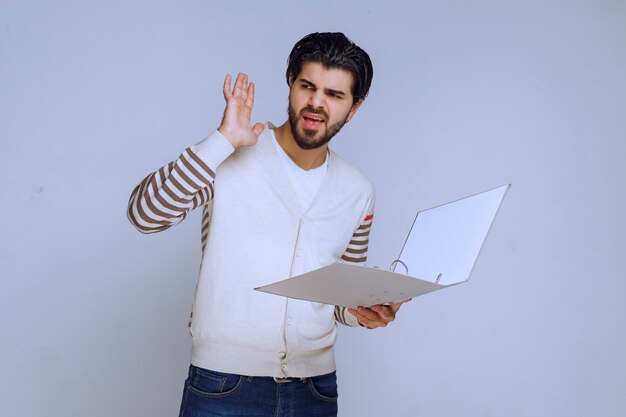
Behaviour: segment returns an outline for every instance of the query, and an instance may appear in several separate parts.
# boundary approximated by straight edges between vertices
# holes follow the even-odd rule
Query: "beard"
[[[346,122],[347,118],[328,127],[324,135],[317,136],[319,131],[315,130],[307,129],[298,130],[298,118],[304,113],[309,113],[323,115],[325,122],[329,119],[327,114],[322,110],[317,110],[310,107],[305,107],[301,110],[299,115],[296,115],[291,103],[288,104],[288,114],[292,135],[296,143],[301,149],[308,150],[316,149],[328,143],[341,129]]]

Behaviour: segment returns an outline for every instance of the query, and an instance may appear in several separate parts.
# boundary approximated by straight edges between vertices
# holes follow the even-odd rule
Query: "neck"
[[[322,165],[326,158],[328,151],[328,145],[326,144],[316,149],[306,150],[299,147],[293,137],[290,124],[287,120],[284,124],[274,130],[277,141],[285,152],[293,161],[297,165],[304,170],[308,170],[316,168]]]

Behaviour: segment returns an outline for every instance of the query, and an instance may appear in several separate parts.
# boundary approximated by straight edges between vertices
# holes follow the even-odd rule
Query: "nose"
[[[324,104],[324,96],[322,91],[319,91],[322,89],[318,89],[316,90],[311,92],[309,99],[307,104],[311,107],[315,109],[319,109],[323,108]]]

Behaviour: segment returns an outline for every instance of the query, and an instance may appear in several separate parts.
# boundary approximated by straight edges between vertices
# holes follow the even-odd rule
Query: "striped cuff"
[[[352,327],[359,327],[360,325],[356,317],[349,313],[346,307],[339,306],[335,306],[335,317],[336,321],[344,325]]]

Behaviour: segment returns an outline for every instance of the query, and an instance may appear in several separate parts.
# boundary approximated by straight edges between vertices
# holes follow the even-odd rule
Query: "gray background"
[[[31,416],[171,416],[177,413],[191,345],[186,325],[199,264],[199,212],[169,232],[150,236],[139,235],[124,218],[128,195],[141,178],[217,127],[223,108],[220,88],[225,72],[247,71],[258,86],[254,120],[281,123],[286,115],[287,89],[283,76],[288,52],[297,39],[312,31],[343,31],[370,53],[375,65],[375,76],[369,99],[333,143],[335,150],[362,169],[378,189],[377,210],[369,264],[385,266],[397,255],[416,210],[503,184],[513,182],[470,282],[414,300],[403,308],[397,322],[384,330],[341,329],[337,352],[342,416],[626,416],[625,222],[626,202],[626,5],[624,1],[319,1],[313,2],[105,1],[0,1],[0,178],[2,225],[0,229],[0,414]]]

